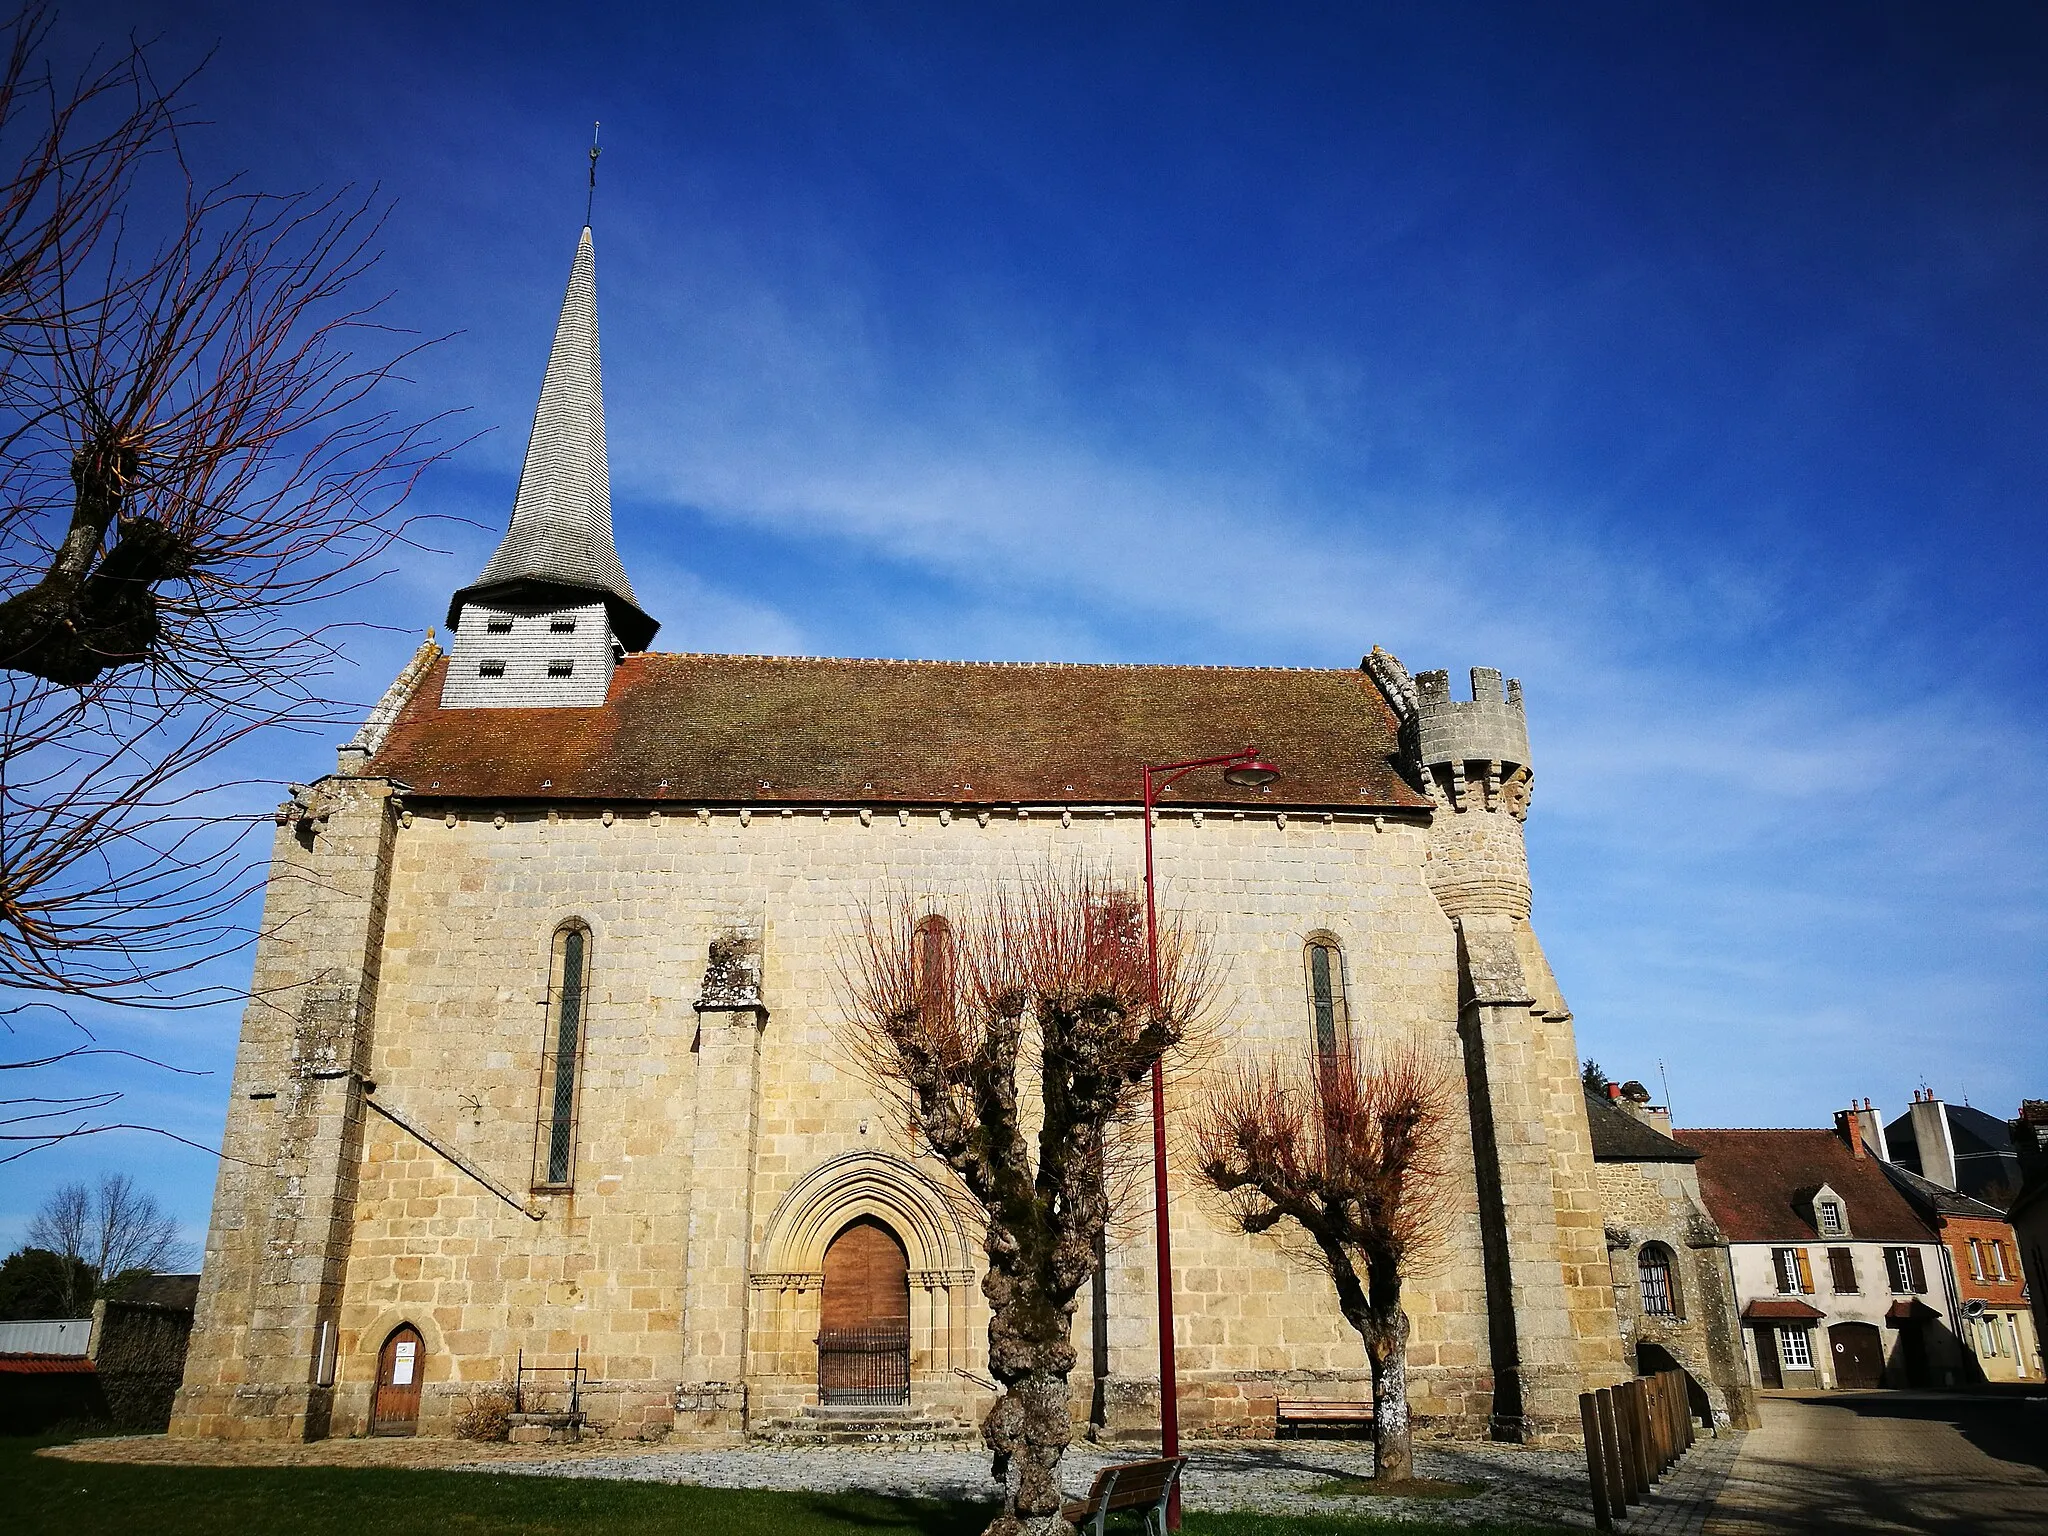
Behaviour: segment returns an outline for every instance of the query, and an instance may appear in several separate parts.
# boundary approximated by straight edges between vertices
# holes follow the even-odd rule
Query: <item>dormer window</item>
[[[570,634],[576,631],[576,620],[574,616],[556,616],[550,620],[550,632],[556,634]]]
[[[506,634],[511,632],[513,628],[513,620],[510,615],[492,614],[487,619],[486,629],[487,633],[498,634]]]
[[[483,678],[503,678],[506,670],[506,663],[501,658],[479,662],[478,675]]]
[[[1851,1236],[1850,1225],[1845,1203],[1837,1192],[1824,1183],[1812,1196],[1812,1212],[1815,1229],[1822,1238],[1840,1239]]]
[[[548,676],[552,678],[564,678],[572,676],[574,664],[573,660],[568,658],[555,658],[548,663]]]

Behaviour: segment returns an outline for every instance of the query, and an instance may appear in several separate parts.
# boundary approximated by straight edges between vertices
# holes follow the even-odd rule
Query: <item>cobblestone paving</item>
[[[1749,1435],[1705,1529],[1708,1536],[1761,1536],[1788,1531],[1823,1533],[1970,1533],[1974,1536],[2011,1536],[2048,1530],[2048,1474],[2039,1463],[2048,1455],[2048,1399],[1972,1399],[1933,1394],[1876,1392],[1831,1394],[1824,1398],[1764,1398],[1762,1428]]]
[[[1368,1478],[1372,1456],[1366,1447],[1309,1441],[1193,1445],[1183,1493],[1187,1507],[1199,1510],[1248,1510],[1278,1514],[1362,1514],[1463,1523],[1519,1521],[1590,1525],[1583,1459],[1577,1452],[1534,1450],[1495,1445],[1417,1445],[1418,1477],[1481,1484],[1483,1493],[1464,1500],[1410,1500],[1310,1493],[1309,1489],[1337,1477]],[[476,1464],[474,1470],[674,1482],[713,1487],[835,1492],[850,1491],[953,1500],[994,1499],[998,1490],[988,1477],[988,1455],[977,1449],[899,1451],[811,1447],[712,1451],[651,1450],[538,1465]],[[1109,1450],[1078,1444],[1061,1460],[1062,1481],[1071,1495],[1083,1494],[1100,1466],[1147,1455],[1142,1449]]]
[[[1725,1432],[1718,1438],[1699,1439],[1681,1462],[1654,1488],[1645,1504],[1633,1509],[1617,1528],[1628,1536],[1701,1536],[1716,1507],[1716,1500],[1737,1461],[1745,1436],[1740,1432]]]

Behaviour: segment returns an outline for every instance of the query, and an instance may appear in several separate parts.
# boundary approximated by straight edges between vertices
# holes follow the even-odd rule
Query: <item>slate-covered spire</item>
[[[582,231],[548,363],[507,536],[477,580],[452,598],[448,623],[458,627],[464,604],[494,599],[510,601],[587,593],[601,597],[610,613],[614,632],[629,650],[644,650],[659,627],[641,608],[619,562],[613,539],[604,428],[592,233],[587,225]]]

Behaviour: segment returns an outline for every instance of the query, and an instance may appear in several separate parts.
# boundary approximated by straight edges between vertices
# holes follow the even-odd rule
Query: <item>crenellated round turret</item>
[[[1406,767],[1439,807],[1432,824],[1429,881],[1448,914],[1491,912],[1527,917],[1530,907],[1530,885],[1521,824],[1527,815],[1533,784],[1521,685],[1492,668],[1471,668],[1472,698],[1454,699],[1447,670],[1409,675],[1396,658],[1377,648],[1364,662],[1400,720]]]
[[[1504,686],[1498,669],[1474,666],[1470,672],[1472,697],[1468,700],[1453,699],[1447,670],[1421,673],[1414,678],[1417,758],[1422,766],[1433,768],[1475,764],[1498,764],[1502,773],[1529,766],[1527,731],[1519,680],[1509,679]]]

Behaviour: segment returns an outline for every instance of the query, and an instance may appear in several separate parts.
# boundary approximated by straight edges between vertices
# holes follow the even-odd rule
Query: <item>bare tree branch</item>
[[[133,43],[61,81],[41,62],[53,23],[32,4],[5,29],[0,76],[0,994],[82,997],[157,1008],[227,1001],[233,989],[199,982],[200,968],[251,941],[242,906],[262,882],[247,839],[267,818],[248,809],[251,784],[226,781],[224,757],[266,729],[317,729],[343,718],[321,687],[341,655],[342,632],[318,608],[377,579],[386,560],[419,544],[405,497],[440,452],[431,439],[440,418],[414,419],[392,403],[391,387],[424,344],[382,319],[383,298],[366,291],[386,213],[374,196],[351,191],[271,195],[236,180],[202,184],[183,153],[193,75],[160,81],[149,45]]]

